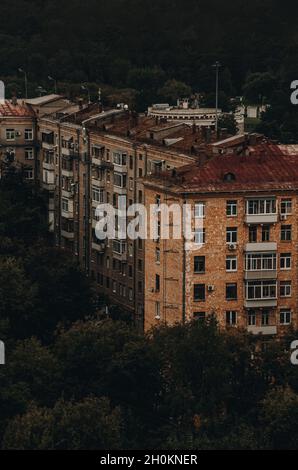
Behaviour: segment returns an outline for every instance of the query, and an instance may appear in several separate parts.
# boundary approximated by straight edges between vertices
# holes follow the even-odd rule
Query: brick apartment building
[[[40,143],[39,159],[41,184],[49,196],[49,218],[57,245],[68,250],[79,258],[81,265],[96,283],[100,292],[109,298],[111,302],[134,314],[138,324],[143,327],[145,256],[144,240],[139,239],[135,241],[118,239],[101,242],[95,237],[95,228],[97,221],[95,210],[99,203],[111,203],[117,209],[119,196],[125,196],[127,206],[137,203],[144,203],[143,178],[157,172],[173,169],[193,162],[202,155],[201,144],[210,140],[211,134],[185,124],[160,122],[155,118],[135,115],[122,107],[104,112],[100,104],[94,104],[85,108],[80,105],[69,105],[64,108],[38,118],[38,139]]]
[[[175,171],[153,176],[145,180],[145,194],[146,206],[163,203],[169,206],[175,203],[181,207],[186,203],[191,205],[193,229],[195,219],[201,219],[193,243],[185,243],[185,239],[175,239],[172,235],[167,241],[158,237],[147,240],[145,246],[145,330],[162,323],[170,324],[204,318],[211,313],[216,316],[221,326],[235,326],[242,327],[255,334],[261,333],[271,335],[282,333],[288,325],[298,326],[297,226],[298,210],[298,162],[297,148],[264,143],[251,146],[243,145],[245,140],[236,138],[213,146],[215,157],[202,165],[195,163]],[[168,224],[172,229],[177,221],[171,217]]]
[[[139,239],[135,241],[118,239],[102,242],[95,237],[96,216],[95,209],[100,202],[109,202],[117,209],[119,196],[125,196],[127,206],[136,203],[147,203],[158,194],[166,199],[169,191],[181,204],[179,177],[154,179],[152,175],[163,175],[169,171],[177,170],[187,165],[192,176],[210,157],[238,155],[242,163],[241,154],[259,144],[258,136],[238,136],[215,143],[211,129],[192,126],[179,122],[169,122],[158,117],[142,116],[130,112],[122,106],[109,110],[103,110],[101,104],[95,103],[88,106],[72,103],[57,94],[33,99],[7,101],[0,107],[1,155],[1,170],[12,164],[23,168],[27,179],[39,182],[48,195],[49,223],[56,244],[77,257],[82,267],[95,281],[100,295],[104,294],[111,302],[134,314],[138,324],[143,328],[144,304],[146,313],[146,329],[162,320],[171,322],[192,318],[193,313],[200,317],[214,309],[218,298],[216,280],[224,285],[227,271],[211,271],[210,259],[220,259],[214,254],[218,248],[207,242],[200,251],[204,251],[206,272],[202,277],[193,272],[197,296],[202,295],[202,283],[206,288],[206,302],[192,302],[192,284],[187,282],[191,277],[191,262],[184,260],[187,266],[186,273],[181,269],[181,263],[186,255],[182,245],[175,239],[173,251],[168,246],[171,242],[160,241],[159,260],[155,262],[158,247],[150,242]],[[226,198],[219,199],[212,185],[205,188],[203,200],[207,201],[205,222],[210,221],[206,214],[211,213],[222,223],[223,206],[232,187],[228,183]],[[238,252],[242,251],[248,225],[244,224],[237,234],[237,271],[231,270],[228,275],[231,293],[235,287],[231,286],[244,268]],[[242,324],[243,316],[238,307],[240,302],[231,299],[227,305],[231,314],[231,323]],[[239,222],[244,210],[244,200],[241,191],[237,196],[237,217],[230,217],[231,228]],[[291,278],[291,287],[284,285],[285,289],[291,289],[291,297],[284,298],[284,306],[292,304],[296,290],[295,280]],[[270,222],[270,240],[278,240],[276,224]],[[160,292],[152,292],[156,274],[160,275]],[[274,156],[278,162],[279,154],[289,152],[289,148],[276,147]],[[290,250],[282,253],[291,253],[292,273],[295,260],[293,240]],[[237,298],[241,299],[243,287],[237,280]],[[261,179],[255,182],[255,189],[260,191],[263,183]],[[231,263],[235,267],[235,253],[230,251]],[[295,239],[295,225],[293,221],[291,236]],[[258,237],[262,237],[260,224],[257,228]],[[294,197],[291,211],[296,210]],[[196,263],[203,264],[202,258],[197,258]],[[153,181],[159,191],[152,190]],[[289,272],[281,272],[281,278],[286,276]],[[210,254],[207,261],[207,248]],[[232,160],[227,161],[230,168]],[[174,252],[174,256],[165,255]],[[293,154],[298,152],[292,148]]]

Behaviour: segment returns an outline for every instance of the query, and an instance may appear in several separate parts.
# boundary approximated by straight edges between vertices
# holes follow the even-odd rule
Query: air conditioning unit
[[[207,288],[208,293],[209,292],[213,292],[215,290],[215,286],[213,285],[208,285]]]
[[[160,320],[161,319],[160,315],[156,315],[155,318],[156,320]]]
[[[283,221],[287,220],[287,215],[285,214],[280,214],[280,220]]]
[[[17,137],[21,137],[22,133],[19,131],[17,131],[16,134]]]
[[[233,251],[237,249],[237,244],[235,243],[229,243],[228,247],[230,251]]]

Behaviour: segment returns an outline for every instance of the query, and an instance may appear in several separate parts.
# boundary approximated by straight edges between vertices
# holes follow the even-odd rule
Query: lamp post
[[[55,94],[57,94],[57,80],[54,78],[50,76],[48,76],[48,80],[49,80],[53,82],[54,82],[54,86]]]
[[[85,91],[87,91],[88,95],[88,104],[91,104],[90,90],[89,89],[86,85],[81,85],[81,89]]]
[[[220,62],[216,61],[213,67],[215,67],[216,71],[216,120],[215,127],[216,135],[217,137],[218,129],[218,103],[219,85],[219,69],[221,66]]]
[[[27,100],[28,96],[28,85],[27,72],[21,68],[18,69],[19,72],[24,74],[25,88],[25,97]]]

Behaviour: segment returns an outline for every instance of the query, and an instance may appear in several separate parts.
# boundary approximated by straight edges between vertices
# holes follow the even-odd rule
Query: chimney
[[[12,105],[16,106],[17,104],[17,98],[15,95],[13,96],[11,101]]]

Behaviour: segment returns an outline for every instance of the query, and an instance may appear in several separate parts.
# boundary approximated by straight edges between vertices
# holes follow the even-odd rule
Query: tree
[[[63,400],[59,400],[52,409],[42,408],[32,405],[25,415],[15,417],[9,424],[4,435],[3,448],[10,450],[56,450],[60,449],[71,450],[93,450],[121,448],[121,427],[122,423],[120,407],[112,408],[107,398],[100,398],[90,397],[78,402],[67,402]]]
[[[220,130],[225,129],[226,129],[228,134],[231,135],[236,135],[238,131],[237,124],[237,123],[233,114],[226,114],[219,116],[218,123],[218,127]]]
[[[177,99],[181,98],[188,97],[191,95],[192,91],[191,87],[186,84],[183,82],[172,79],[173,80],[168,80],[163,86],[163,87],[158,90],[158,95],[160,95],[164,101],[169,101],[171,105],[172,104],[176,104]]]

